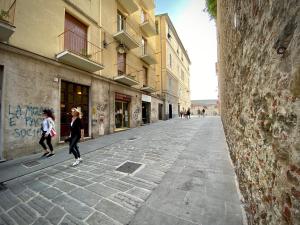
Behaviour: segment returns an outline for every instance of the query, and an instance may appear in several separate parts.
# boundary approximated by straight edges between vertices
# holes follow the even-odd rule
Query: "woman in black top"
[[[72,120],[70,128],[70,137],[69,150],[71,154],[72,152],[74,156],[76,161],[73,164],[73,166],[75,166],[79,164],[82,160],[80,156],[79,147],[78,149],[77,145],[81,137],[81,132],[82,126],[80,116],[80,111],[76,108],[72,108],[71,112],[72,114]]]

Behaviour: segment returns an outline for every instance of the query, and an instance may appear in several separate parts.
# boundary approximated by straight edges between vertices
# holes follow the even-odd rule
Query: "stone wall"
[[[243,1],[229,0],[218,1],[217,27],[218,31],[218,70],[222,118],[232,159],[235,165],[241,191],[243,195],[249,224],[270,224],[275,225],[300,224],[300,0],[247,0]]]

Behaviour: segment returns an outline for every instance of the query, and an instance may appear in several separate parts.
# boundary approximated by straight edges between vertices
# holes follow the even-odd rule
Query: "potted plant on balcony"
[[[84,49],[81,49],[81,54],[82,56],[87,58],[90,59],[91,59],[92,55],[90,54],[88,54],[88,50],[86,48],[82,48]]]
[[[8,11],[2,10],[1,8],[0,15],[0,20],[7,21],[8,19],[9,14]]]

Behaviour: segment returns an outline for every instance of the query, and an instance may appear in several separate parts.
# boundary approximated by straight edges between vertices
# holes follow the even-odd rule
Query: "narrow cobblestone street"
[[[106,225],[121,224],[144,225],[243,225],[243,218],[233,168],[231,164],[220,117],[205,117],[207,118],[175,119],[149,125],[119,133],[114,135],[116,142],[110,137],[111,144],[83,155],[84,160],[78,167],[70,167],[73,161],[66,155],[64,161],[54,165],[4,183],[7,189],[0,192],[0,224],[40,225],[55,224],[69,225],[73,224]],[[117,167],[128,160],[143,164],[137,171],[129,175],[115,171]],[[101,138],[80,144],[82,151],[101,142]],[[64,151],[57,154],[68,154]],[[122,135],[122,139],[117,138]]]

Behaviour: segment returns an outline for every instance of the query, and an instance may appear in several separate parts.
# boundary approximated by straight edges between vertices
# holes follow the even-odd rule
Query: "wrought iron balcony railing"
[[[101,64],[101,59],[102,49],[96,45],[90,42],[84,37],[81,36],[75,32],[70,30],[67,30],[58,36],[59,40],[59,48],[60,52],[67,51],[71,52],[77,55],[85,58],[96,63]]]

